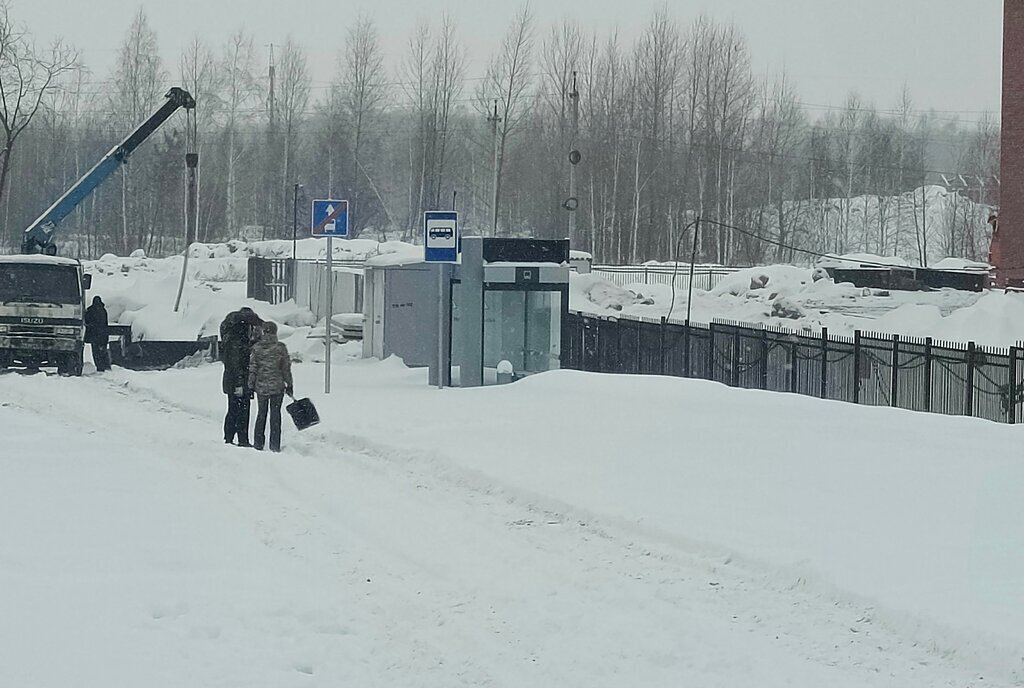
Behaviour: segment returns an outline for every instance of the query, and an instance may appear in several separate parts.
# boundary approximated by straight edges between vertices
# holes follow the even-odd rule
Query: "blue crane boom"
[[[58,224],[66,217],[97,187],[112,175],[121,165],[126,163],[133,151],[140,145],[180,108],[188,110],[195,108],[195,99],[183,88],[173,87],[166,95],[167,101],[151,116],[114,147],[88,172],[79,179],[25,230],[22,251],[27,254],[42,253],[50,255],[56,255],[54,236]]]

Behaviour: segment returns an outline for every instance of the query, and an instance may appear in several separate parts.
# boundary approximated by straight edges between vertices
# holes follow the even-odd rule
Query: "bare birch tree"
[[[245,147],[245,140],[239,131],[246,119],[245,112],[258,100],[259,88],[254,74],[256,57],[252,36],[240,29],[232,35],[222,50],[220,70],[223,79],[224,93],[225,165],[225,207],[226,229],[230,236],[239,228],[238,199],[238,169]]]
[[[0,152],[0,201],[4,201],[11,164],[11,158],[18,140],[40,110],[44,99],[53,89],[58,88],[61,78],[76,66],[78,57],[76,52],[57,38],[46,50],[38,50],[26,30],[16,25],[11,15],[11,9],[9,0],[1,0],[0,5],[0,127],[3,137],[3,148]],[[19,243],[19,237],[15,237],[14,242]]]
[[[311,81],[305,51],[289,36],[282,50],[277,72],[279,87],[279,100],[283,149],[280,171],[282,176],[275,180],[276,190],[271,192],[280,199],[279,212],[275,218],[273,231],[276,237],[290,234],[291,220],[291,207],[295,170],[295,159],[301,129],[304,122],[309,101]]]
[[[111,109],[115,114],[115,121],[118,128],[126,133],[139,124],[155,110],[160,97],[164,92],[165,78],[159,55],[156,33],[150,27],[144,9],[140,8],[134,17],[124,40],[120,47],[114,78],[115,85],[111,99]],[[136,230],[134,240],[136,246],[141,246],[147,229],[147,218],[140,217],[138,205],[133,197],[132,170],[129,163],[121,166],[121,192],[122,250],[127,253],[131,250],[132,238],[129,228],[134,224]],[[137,153],[132,157],[136,168],[144,164],[144,154]]]
[[[478,95],[479,103],[484,113],[491,115],[495,142],[491,227],[492,236],[498,234],[499,214],[503,176],[510,136],[518,130],[529,113],[527,103],[529,90],[532,85],[533,17],[529,4],[524,4],[513,20],[503,39],[498,52],[492,59]],[[494,112],[489,110],[493,100]]]
[[[357,236],[360,230],[372,222],[378,214],[369,210],[370,203],[364,209],[362,178],[372,185],[372,180],[366,170],[366,165],[361,158],[368,132],[373,128],[382,111],[387,94],[384,58],[376,26],[372,20],[364,16],[356,20],[348,31],[343,62],[343,87],[341,91],[341,107],[350,127],[351,141],[351,168],[349,173],[350,227],[353,236]]]

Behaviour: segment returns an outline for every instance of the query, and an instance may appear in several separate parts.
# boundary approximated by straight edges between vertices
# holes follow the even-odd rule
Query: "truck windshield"
[[[0,304],[12,302],[40,302],[64,304],[74,304],[81,303],[81,288],[77,270],[74,266],[59,265],[0,263]]]

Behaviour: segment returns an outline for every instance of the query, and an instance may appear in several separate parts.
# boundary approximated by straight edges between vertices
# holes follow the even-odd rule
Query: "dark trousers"
[[[281,446],[281,411],[284,394],[266,395],[258,394],[258,409],[254,437],[254,446],[259,449],[264,448],[265,431],[269,410],[270,430],[270,449],[279,453]]]
[[[250,399],[246,396],[237,396],[228,394],[227,396],[228,402],[227,411],[224,421],[224,438],[226,442],[232,442],[237,435],[239,445],[249,445]]]
[[[111,369],[110,356],[107,342],[92,342],[91,347],[92,356],[97,371],[100,372]]]

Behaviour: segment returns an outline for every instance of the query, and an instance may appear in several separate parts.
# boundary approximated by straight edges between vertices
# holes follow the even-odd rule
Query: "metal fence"
[[[323,317],[326,297],[325,261],[303,259],[250,257],[248,261],[247,284],[247,297],[277,305],[294,297],[297,304],[310,309],[317,318]],[[332,266],[333,272],[333,296],[335,313],[362,312],[363,261],[334,261]]]
[[[621,287],[632,284],[655,284],[672,285],[674,281],[676,288],[687,288],[689,279],[689,265],[680,264],[677,271],[671,266],[658,265],[650,266],[646,265],[630,266],[596,265],[591,268],[591,272]],[[740,268],[704,265],[696,265],[694,271],[694,289],[710,290],[724,278],[738,271]]]
[[[713,380],[737,387],[797,393],[826,399],[939,413],[972,416],[1010,424],[1020,422],[1023,388],[1020,348],[999,349],[960,343],[856,332],[852,337],[794,332],[783,329],[720,321],[704,324],[618,318],[610,319],[570,313],[565,324],[566,354],[563,367],[593,372],[666,375]]]
[[[256,257],[249,257],[247,264],[247,297],[273,304],[281,303],[290,299],[292,295],[295,270],[295,260],[280,258],[275,259]]]

